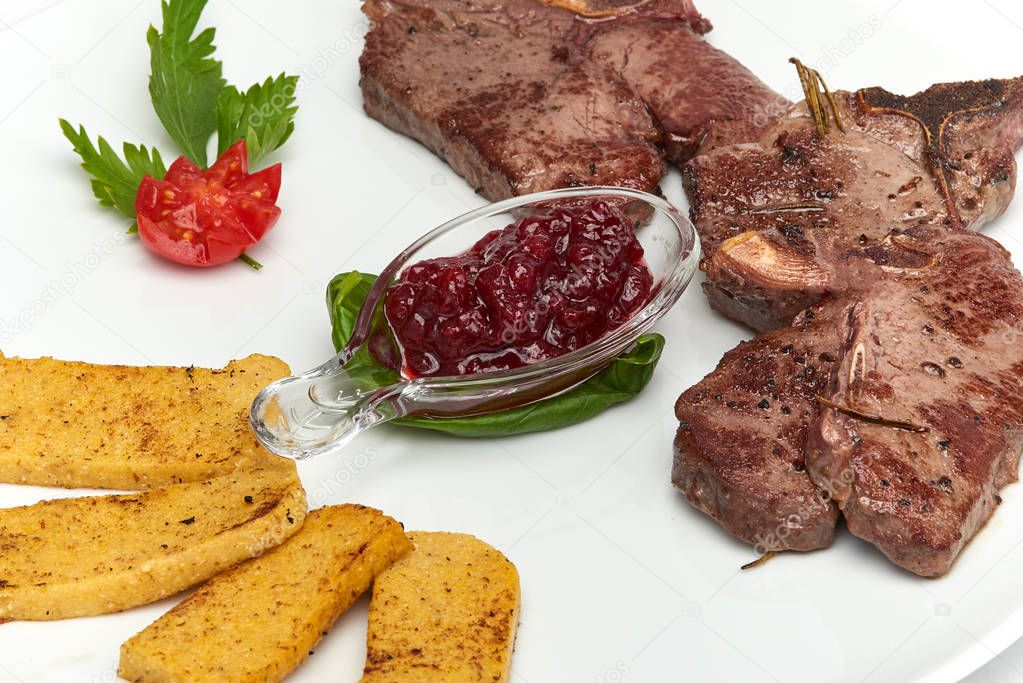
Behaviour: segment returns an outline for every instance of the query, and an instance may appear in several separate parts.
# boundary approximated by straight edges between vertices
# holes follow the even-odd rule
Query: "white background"
[[[893,568],[870,547],[843,532],[833,549],[815,554],[782,556],[750,574],[737,571],[753,554],[687,505],[668,483],[675,396],[711,369],[722,353],[748,333],[710,313],[696,285],[661,325],[669,343],[655,379],[641,397],[585,425],[550,434],[472,442],[384,427],[368,434],[339,456],[303,464],[301,472],[313,503],[356,501],[380,507],[412,528],[458,530],[475,533],[507,553],[522,574],[524,607],[513,674],[518,683],[554,681],[778,680],[954,680],[992,659],[970,681],[1023,680],[1023,644],[1001,652],[1023,634],[1023,499],[1017,486],[1007,488],[1003,507],[945,580],[924,581]],[[333,273],[358,267],[373,272],[422,231],[483,202],[445,165],[417,144],[384,129],[361,113],[357,61],[365,25],[354,0],[289,2],[212,0],[203,22],[214,25],[227,79],[242,87],[283,69],[304,76],[296,134],[278,157],[284,164],[281,222],[252,255],[266,265],[260,274],[236,264],[208,271],[182,269],[151,256],[134,240],[121,239],[128,222],[97,206],[56,121],[61,115],[118,144],[125,140],[158,145],[169,161],[175,153],[148,104],[145,28],[159,16],[157,0],[3,0],[0,11],[0,332],[20,315],[30,329],[2,337],[5,354],[132,364],[219,365],[252,351],[279,355],[300,371],[332,354],[322,289]],[[698,7],[718,26],[710,37],[779,90],[798,98],[792,54],[820,67],[833,89],[881,84],[894,91],[913,92],[935,81],[1022,74],[1023,8],[1010,0],[964,3],[906,0],[766,3],[749,0],[703,0]],[[0,682],[113,681],[119,644],[174,604],[166,602],[116,615],[62,622],[0,625]],[[340,621],[293,680],[356,680],[363,664],[365,600]],[[1023,252],[1023,211],[1018,204],[989,231],[1019,257]],[[0,485],[0,505],[11,506],[74,492]],[[670,198],[683,203],[677,175],[662,184]],[[68,283],[59,297],[42,300],[52,280]]]

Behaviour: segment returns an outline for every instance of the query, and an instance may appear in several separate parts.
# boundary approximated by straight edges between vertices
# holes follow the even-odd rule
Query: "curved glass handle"
[[[250,408],[250,422],[258,438],[269,451],[298,461],[345,445],[360,433],[378,424],[406,415],[417,387],[412,382],[399,382],[382,388],[373,386],[355,373],[343,368],[354,352],[346,349],[326,363],[311,371],[276,381],[260,392]]]

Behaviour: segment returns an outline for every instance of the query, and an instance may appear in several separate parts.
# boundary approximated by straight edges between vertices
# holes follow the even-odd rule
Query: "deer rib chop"
[[[701,235],[706,293],[715,309],[760,331],[783,325],[823,295],[854,289],[864,282],[861,261],[890,237],[914,225],[939,225],[954,229],[975,229],[1003,213],[1013,194],[1016,171],[1012,152],[1023,142],[1023,78],[937,85],[908,98],[874,88],[835,95],[844,129],[819,138],[802,102],[752,143],[718,147],[695,158],[683,168],[686,189],[691,201],[691,215]]]
[[[681,396],[675,407],[680,424],[672,479],[694,505],[718,520],[728,531],[762,551],[819,549],[831,543],[838,505],[852,533],[872,542],[898,565],[924,576],[940,576],[994,511],[999,487],[1015,480],[1023,434],[1023,318],[1023,282],[1003,248],[984,235],[938,227],[914,227],[886,243],[883,263],[905,263],[905,253],[925,259],[910,266],[874,265],[869,285],[806,310],[788,326],[765,333],[727,353],[714,371]]]
[[[779,98],[738,62],[704,42],[700,36],[711,28],[689,0],[366,0],[362,8],[372,22],[359,63],[365,111],[392,129],[416,139],[443,158],[479,192],[491,200],[547,189],[584,185],[612,185],[654,191],[666,170],[665,147],[673,160],[683,161],[708,138],[718,143],[747,136],[774,121],[775,116],[759,114]]]
[[[873,543],[896,564],[926,577],[945,574],[960,551],[997,508],[999,488],[1016,480],[1023,437],[1023,348],[1018,339],[1023,327],[1023,280],[1012,266],[1008,253],[993,240],[977,234],[948,232],[944,237],[922,235],[923,242],[937,242],[934,266],[890,276],[856,298],[826,404],[810,433],[806,457],[811,478],[829,491],[841,509],[851,532]],[[881,416],[890,422],[863,420],[862,415]],[[916,428],[892,427],[893,421]]]
[[[363,7],[373,22],[360,61],[365,111],[391,128],[418,140],[442,157],[482,195],[494,200],[553,188],[603,184],[653,190],[666,170],[658,145],[662,134],[642,100],[607,67],[573,57],[561,37],[571,28],[574,14],[530,0],[415,2],[367,1]]]

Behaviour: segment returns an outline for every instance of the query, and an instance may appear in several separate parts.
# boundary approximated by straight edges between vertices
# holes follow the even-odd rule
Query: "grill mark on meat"
[[[959,257],[959,266],[965,271],[976,270],[979,275],[973,278],[963,278],[956,272],[949,273],[930,286],[929,295],[940,292],[940,296],[925,296],[922,300],[922,306],[925,313],[939,328],[948,332],[967,348],[982,345],[991,331],[1004,327],[1007,322],[1023,320],[1023,307],[1014,282],[999,276],[1000,265],[1008,260],[1008,255],[999,245],[993,245],[990,252],[966,251]],[[990,261],[983,256],[991,257]]]

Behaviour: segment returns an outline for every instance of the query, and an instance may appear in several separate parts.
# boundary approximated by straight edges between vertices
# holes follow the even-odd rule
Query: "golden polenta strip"
[[[232,472],[239,467],[255,467],[274,457],[262,448],[250,430],[247,417],[250,404],[262,387],[290,373],[288,366],[278,358],[256,355],[232,362],[222,369],[96,365],[43,358],[35,359],[5,358],[0,354],[0,481],[10,483],[133,490],[206,479]]]
[[[310,512],[300,532],[278,548],[217,577],[122,646],[119,673],[122,678],[141,683],[177,681],[231,683],[280,681],[301,663],[338,617],[370,586],[374,576],[412,549],[399,523],[379,511],[358,505],[339,505]]]
[[[511,659],[520,608],[520,588],[517,570],[503,554],[476,538],[463,534],[432,532],[413,532],[408,535],[414,546],[413,552],[380,575],[375,581],[370,605],[366,664],[362,683],[477,682],[499,683],[509,680]]]
[[[283,542],[301,526],[306,510],[305,493],[291,461],[250,472],[239,472],[205,481],[168,486],[134,494],[61,499],[0,511],[0,620],[48,620],[109,613],[152,602],[177,593]]]

